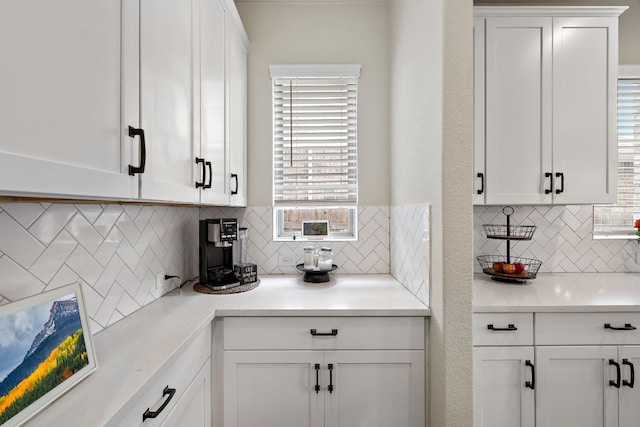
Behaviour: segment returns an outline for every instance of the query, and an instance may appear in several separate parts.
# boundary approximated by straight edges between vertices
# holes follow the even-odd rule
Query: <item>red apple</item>
[[[514,264],[506,263],[502,265],[502,271],[507,274],[514,274],[516,271],[516,269]]]
[[[503,264],[505,263],[501,262],[494,262],[493,265],[493,271],[497,273],[502,272]]]
[[[520,263],[521,262],[517,262],[513,264],[515,268],[515,272],[516,274],[520,274],[524,272],[525,268],[524,264]]]

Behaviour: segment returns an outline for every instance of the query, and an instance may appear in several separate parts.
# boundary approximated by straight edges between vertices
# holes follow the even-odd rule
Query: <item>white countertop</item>
[[[211,295],[194,292],[191,285],[185,285],[182,293],[176,290],[162,297],[94,336],[98,369],[30,421],[28,426],[43,426],[60,425],[56,421],[71,421],[75,425],[97,427],[105,425],[136,393],[143,392],[143,385],[155,381],[164,366],[179,358],[181,348],[215,317],[236,316],[430,316],[430,310],[389,275],[334,276],[329,283],[319,284],[304,283],[301,276],[260,276],[261,282],[257,288],[244,293],[223,295]]]
[[[640,311],[640,273],[539,273],[536,279],[530,280],[525,284],[508,284],[492,280],[487,274],[474,274],[473,291],[473,312],[591,312],[614,311]]]

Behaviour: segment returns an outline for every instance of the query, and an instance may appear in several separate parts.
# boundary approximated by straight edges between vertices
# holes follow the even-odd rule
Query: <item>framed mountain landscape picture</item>
[[[0,306],[0,427],[12,427],[21,425],[31,417],[79,382],[97,368],[92,339],[89,329],[80,284],[72,284],[12,303]]]

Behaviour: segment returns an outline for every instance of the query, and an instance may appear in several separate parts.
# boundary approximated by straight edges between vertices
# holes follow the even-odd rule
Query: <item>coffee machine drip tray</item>
[[[219,290],[231,288],[240,285],[240,282],[236,276],[233,270],[225,267],[215,267],[207,269],[207,275],[208,281],[204,285],[210,288],[215,290]]]

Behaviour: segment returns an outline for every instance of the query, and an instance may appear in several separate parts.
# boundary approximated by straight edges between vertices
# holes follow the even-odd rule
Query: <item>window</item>
[[[640,66],[621,66],[618,86],[618,202],[613,205],[594,206],[594,238],[600,238],[637,239],[633,225],[635,220],[640,218]]]
[[[358,191],[357,168],[357,94],[360,65],[271,65],[270,70],[273,86],[273,171],[274,239],[287,240],[301,237],[302,220],[329,220],[329,240],[355,240],[357,236],[357,213]]]

